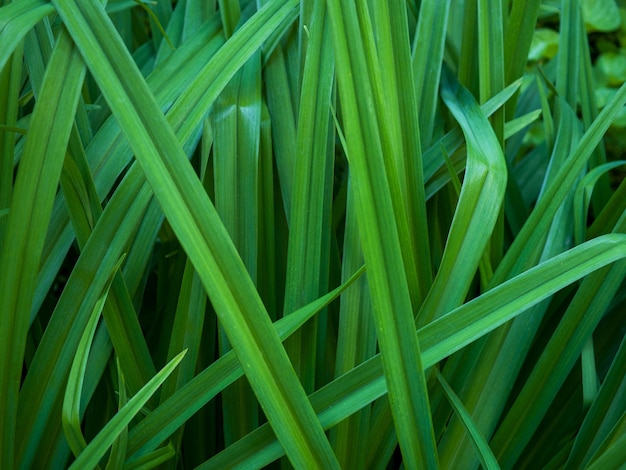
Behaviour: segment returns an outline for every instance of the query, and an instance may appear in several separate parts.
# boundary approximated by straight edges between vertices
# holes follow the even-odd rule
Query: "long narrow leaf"
[[[405,211],[397,199],[399,192],[395,155],[387,153],[398,146],[399,142],[383,141],[389,137],[387,124],[379,123],[371,105],[375,100],[374,93],[380,91],[378,79],[380,75],[372,47],[372,33],[368,28],[367,10],[362,4],[358,10],[349,2],[329,2],[327,4],[332,26],[337,62],[337,70],[341,101],[343,107],[347,151],[354,184],[355,198],[365,261],[370,268],[368,272],[379,342],[385,367],[385,376],[388,383],[392,410],[405,465],[412,467],[437,468],[437,459],[427,391],[418,341],[414,331],[413,311],[399,235],[407,232],[406,221],[403,217],[393,218],[393,213],[401,214]],[[363,70],[369,70],[370,77],[362,75]],[[377,95],[377,104],[381,103],[383,95]]]
[[[179,391],[157,408],[136,427],[131,431],[129,449],[129,454],[134,461],[133,455],[142,453],[161,442],[180,426],[192,415],[222,390],[242,375],[243,370],[232,350],[198,375]],[[311,303],[286,316],[274,324],[280,339],[285,339],[299,328],[310,318],[333,301],[362,275],[366,268],[362,267],[357,271],[342,285]]]
[[[173,359],[160,371],[136,394],[129,400],[126,404],[107,424],[102,430],[87,446],[77,457],[70,467],[71,469],[94,468],[119,435],[126,427],[160,386],[173,371],[183,359],[186,353],[186,350],[180,353]]]
[[[28,31],[45,16],[55,12],[53,7],[47,0],[23,0],[12,2],[0,8],[0,37],[2,41],[3,47],[0,53],[0,70],[4,67],[11,54],[15,49]]]
[[[612,234],[597,238],[549,260],[497,287],[417,331],[423,350],[424,366],[428,368],[511,319],[521,314],[565,286],[608,264],[626,257],[626,235]],[[323,426],[330,428],[382,395],[386,392],[381,358],[379,354],[312,394],[310,398]],[[220,468],[227,462],[244,462],[248,459],[256,459],[262,452],[264,465],[280,457],[284,452],[267,426],[263,426],[206,463],[208,468]]]
[[[0,293],[1,305],[0,322],[4,325],[0,334],[0,435],[0,466],[13,467],[15,430],[17,419],[17,400],[21,377],[28,324],[28,320],[45,234],[41,227],[47,227],[52,209],[53,196],[56,192],[66,148],[85,70],[80,56],[66,33],[61,33],[42,87],[42,98],[37,102],[17,177],[7,224],[7,229],[0,252]]]
[[[96,303],[78,347],[76,356],[72,364],[68,380],[63,406],[63,428],[70,447],[77,457],[87,446],[81,428],[81,415],[80,411],[82,390],[87,363],[93,340],[101,313],[107,298],[113,278],[124,259],[123,256],[114,267],[111,275],[102,292],[101,296]]]
[[[213,207],[187,160],[171,128],[156,104],[145,83],[102,9],[96,5],[72,2],[64,3],[54,2],[101,88],[127,136],[165,213],[201,277],[226,330],[232,345],[242,359],[248,379],[294,464],[316,462],[323,466],[336,467],[336,460],[298,381],[294,379],[293,369],[248,275]],[[286,17],[294,4],[274,1],[261,11],[269,16],[282,14]],[[128,102],[135,104],[132,109],[124,105]]]
[[[437,378],[444,389],[448,398],[456,413],[460,416],[467,431],[470,436],[480,458],[483,468],[491,470],[500,468],[497,461],[486,440],[478,428],[473,421],[470,415],[456,394],[439,371],[436,371]]]

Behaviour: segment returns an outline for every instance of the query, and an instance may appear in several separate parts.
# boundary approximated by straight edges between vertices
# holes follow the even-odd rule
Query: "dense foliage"
[[[626,465],[626,185],[621,155],[626,148],[626,6],[617,0],[256,0],[3,0],[0,15],[0,468],[251,468],[292,466],[296,468],[518,468],[613,469]]]

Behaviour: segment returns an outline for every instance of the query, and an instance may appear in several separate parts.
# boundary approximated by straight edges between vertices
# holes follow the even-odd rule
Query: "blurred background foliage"
[[[614,96],[616,91],[626,80],[626,0],[580,0],[581,13],[586,29],[592,63],[596,103],[600,110]],[[559,31],[559,14],[560,2],[553,0],[544,1],[529,53],[528,71],[532,71],[539,67],[544,71],[555,70],[550,64],[556,56],[559,49],[560,36]],[[619,160],[626,151],[626,108],[624,108],[613,122],[606,136],[605,147],[608,160]],[[543,127],[538,125],[533,130],[533,139],[541,140],[545,137],[542,132]],[[614,185],[623,178],[626,170],[622,169],[615,170]],[[547,74],[553,80],[555,75]]]

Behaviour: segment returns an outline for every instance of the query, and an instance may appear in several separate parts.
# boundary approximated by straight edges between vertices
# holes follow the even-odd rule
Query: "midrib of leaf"
[[[294,465],[309,465],[313,462],[322,467],[336,468],[336,460],[302,388],[295,377],[287,356],[247,273],[213,207],[187,160],[170,126],[156,104],[145,83],[109,22],[103,9],[90,3],[56,2],[54,4],[71,33],[127,136],[165,213],[201,277],[234,347],[242,361],[245,371],[268,417]],[[288,15],[296,3],[275,1],[261,9],[257,15],[266,14],[268,18]]]

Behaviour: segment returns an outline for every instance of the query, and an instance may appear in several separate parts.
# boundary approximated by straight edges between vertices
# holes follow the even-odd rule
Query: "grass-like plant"
[[[626,465],[626,348],[624,330],[626,255],[626,181],[608,175],[623,163],[605,150],[603,138],[626,104],[626,87],[607,79],[599,112],[588,29],[617,28],[613,0],[599,1],[596,10],[587,1],[213,0],[4,0],[0,14],[0,468],[281,468],[478,468],[613,469]],[[537,24],[558,26],[558,51],[549,52],[554,37]]]

